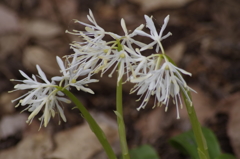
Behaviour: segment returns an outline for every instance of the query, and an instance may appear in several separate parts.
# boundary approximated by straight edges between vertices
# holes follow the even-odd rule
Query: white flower
[[[141,48],[140,51],[141,51],[152,48],[155,44],[157,44],[156,48],[156,52],[157,52],[160,50],[158,49],[162,47],[161,41],[164,39],[165,39],[171,35],[173,35],[169,32],[164,36],[162,36],[163,32],[165,29],[169,20],[169,15],[164,19],[164,23],[159,33],[160,34],[158,34],[153,21],[152,22],[152,18],[151,18],[146,15],[143,17],[145,17],[146,23],[146,28],[147,26],[150,30],[150,34],[146,34],[148,33],[141,31],[143,30],[135,30],[134,32],[139,35],[145,36],[150,38],[154,41],[147,45]]]
[[[91,73],[96,73],[102,70],[103,66],[106,62],[103,58],[103,56],[108,55],[111,53],[112,49],[110,46],[108,46],[106,42],[101,40],[96,43],[95,43],[90,47],[87,45],[82,46],[77,43],[72,44],[72,47],[70,47],[74,50],[75,54],[68,56],[73,58],[73,63],[72,61],[71,67],[75,67],[77,66],[81,67],[85,69],[90,69],[91,71]]]
[[[99,81],[88,77],[84,78],[80,80],[78,78],[79,76],[83,76],[88,74],[91,70],[77,67],[72,67],[72,69],[66,68],[61,58],[57,57],[56,58],[61,71],[60,72],[64,75],[58,76],[53,77],[51,83],[47,78],[45,74],[38,65],[36,66],[38,71],[39,76],[37,76],[43,82],[39,82],[36,77],[36,76],[32,75],[32,79],[22,71],[20,70],[21,75],[26,79],[22,80],[13,80],[18,81],[24,83],[15,85],[15,91],[20,90],[31,90],[22,96],[12,101],[13,102],[20,100],[16,107],[20,105],[28,107],[23,110],[27,110],[31,113],[28,118],[27,123],[31,123],[33,119],[42,109],[43,115],[39,118],[41,122],[40,126],[41,128],[42,124],[46,127],[52,117],[54,117],[56,113],[59,115],[64,122],[66,122],[66,118],[64,114],[63,109],[61,105],[62,102],[67,103],[71,101],[63,97],[64,95],[57,87],[61,87],[69,90],[71,86],[75,87],[79,90],[82,90],[89,93],[94,94],[92,90],[84,86],[90,83]],[[55,83],[59,81],[59,86]],[[68,60],[65,61],[69,64]]]
[[[139,80],[139,75],[140,77],[145,75],[149,72],[154,70],[156,61],[156,56],[151,56],[145,57],[147,56],[142,56],[139,50],[137,49],[136,51],[138,54],[135,53],[134,60],[134,62],[132,74],[131,81]],[[132,52],[134,51],[128,50],[128,52]]]
[[[79,32],[79,34],[76,33],[76,35],[86,34],[85,35],[95,38],[92,40],[95,42],[102,39],[105,35],[105,30],[97,24],[96,20],[95,19],[91,10],[89,8],[89,15],[87,15],[88,20],[94,25],[92,25],[76,20],[74,21],[78,23],[79,23],[85,26],[86,26],[85,29],[86,31],[82,33],[83,32]],[[65,31],[69,33],[71,32]],[[76,30],[73,31],[77,32]]]
[[[60,81],[65,83],[63,87],[67,89],[70,86],[76,87],[77,90],[82,90],[89,93],[94,94],[94,92],[89,88],[84,87],[84,85],[86,85],[90,83],[97,82],[99,81],[95,79],[91,79],[88,77],[84,78],[80,80],[78,80],[78,77],[87,75],[91,70],[89,69],[84,69],[80,67],[73,67],[69,69],[66,69],[64,64],[60,57],[56,56],[57,62],[61,70],[60,72],[64,73],[62,74],[64,75],[60,77],[58,76],[52,78],[53,81]]]
[[[87,15],[88,20],[94,25],[89,24],[76,20],[74,21],[77,23],[79,23],[85,26],[86,26],[85,29],[87,31],[82,31],[72,30],[75,32],[72,32],[66,31],[66,33],[74,34],[75,35],[79,35],[83,37],[85,41],[87,38],[85,37],[93,37],[88,39],[88,41],[89,40],[94,43],[100,40],[107,34],[111,36],[116,39],[119,38],[120,38],[120,36],[111,32],[106,32],[103,28],[98,25],[95,19],[91,10],[89,8],[89,15]]]
[[[173,103],[176,104],[177,114],[177,118],[181,118],[179,116],[179,105],[180,105],[182,109],[182,102],[180,94],[181,92],[182,91],[188,99],[188,103],[189,101],[191,104],[191,100],[187,92],[188,90],[194,91],[188,86],[187,85],[181,74],[185,74],[191,76],[191,73],[177,67],[170,62],[165,58],[165,62],[163,64],[160,69],[154,70],[143,76],[135,79],[133,79],[130,81],[137,84],[134,87],[131,91],[131,93],[136,92],[137,90],[137,95],[141,95],[140,99],[141,99],[143,95],[144,97],[142,104],[138,107],[138,110],[145,107],[150,99],[151,95],[155,95],[155,100],[154,105],[153,107],[157,106],[166,105],[165,109],[167,112],[170,97],[174,98],[173,99]]]
[[[63,93],[58,91],[54,82],[49,82],[47,79],[45,74],[37,64],[37,68],[39,76],[39,78],[44,82],[38,82],[36,76],[33,75],[32,78],[31,78],[22,71],[20,70],[21,75],[26,79],[22,80],[15,80],[13,81],[18,81],[24,83],[15,85],[15,90],[13,91],[22,90],[31,90],[22,96],[14,100],[11,101],[14,102],[18,100],[19,100],[19,102],[16,106],[22,105],[23,106],[28,105],[26,109],[23,111],[27,110],[31,113],[28,118],[27,123],[31,123],[33,119],[40,111],[40,110],[44,109],[44,111],[42,117],[40,118],[41,122],[41,123],[40,127],[43,123],[45,127],[46,127],[50,119],[50,118],[55,116],[56,112],[59,114],[62,119],[62,120],[66,122],[66,119],[62,109],[59,103],[63,102],[67,103],[71,102],[67,99],[63,97]]]
[[[130,34],[129,34],[127,29],[126,26],[124,19],[121,19],[121,26],[123,30],[125,35],[121,37],[122,41],[121,42],[122,45],[126,45],[124,44],[127,43],[127,46],[133,50],[134,50],[132,46],[132,43],[136,44],[137,46],[142,47],[146,46],[147,45],[143,43],[133,39],[132,37],[136,36],[137,35],[135,31],[138,30],[142,31],[141,30],[143,29],[144,25],[142,24],[138,27]]]
[[[112,70],[110,74],[109,73],[109,77],[112,77],[113,71],[114,73],[118,66],[118,83],[121,80],[124,74],[127,74],[127,81],[129,78],[129,71],[130,71],[132,67],[133,59],[126,50],[127,46],[122,46],[122,50],[120,51],[116,50],[112,50],[112,54],[103,56],[102,58],[105,59],[106,63],[102,70],[102,75],[108,70],[111,68]]]

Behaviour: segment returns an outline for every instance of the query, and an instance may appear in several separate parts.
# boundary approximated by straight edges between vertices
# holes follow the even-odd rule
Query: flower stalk
[[[185,94],[186,93],[182,93],[185,105],[186,105],[187,110],[188,114],[192,127],[192,128],[198,147],[197,152],[198,150],[199,158],[202,159],[210,159],[209,155],[208,150],[207,144],[204,136],[202,132],[201,126],[198,120],[194,107],[195,106],[191,103],[189,101]],[[191,100],[191,95],[189,91],[187,91],[188,96]]]
[[[119,79],[121,80],[117,82],[116,99],[116,109],[115,113],[117,117],[118,129],[120,141],[120,143],[122,151],[122,158],[125,159],[130,159],[126,138],[126,133],[124,121],[123,117],[123,113],[122,98],[122,79]]]

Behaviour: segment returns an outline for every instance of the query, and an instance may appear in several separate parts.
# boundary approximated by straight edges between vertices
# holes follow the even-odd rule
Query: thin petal
[[[23,77],[24,77],[29,80],[32,80],[28,75],[23,72],[24,71],[19,70],[19,71]]]
[[[121,25],[123,30],[126,36],[128,33],[124,19],[122,17],[121,21]]]
[[[47,79],[45,74],[41,69],[39,65],[36,65],[38,72],[40,76],[46,83],[50,84],[50,83]]]
[[[134,32],[139,35],[148,37],[153,39],[151,35],[148,34],[141,30],[135,30]]]
[[[162,34],[166,27],[168,23],[170,15],[169,17],[169,15],[165,17],[163,26],[162,27],[160,31],[159,36],[161,39],[162,35]]]
[[[66,74],[66,70],[63,62],[61,58],[57,56],[56,55],[56,59],[59,66],[64,76]]]
[[[144,15],[146,22],[147,23],[146,26],[150,29],[151,33],[153,33],[154,36],[157,36],[157,32],[154,24],[152,20],[152,18],[151,18],[146,15]]]

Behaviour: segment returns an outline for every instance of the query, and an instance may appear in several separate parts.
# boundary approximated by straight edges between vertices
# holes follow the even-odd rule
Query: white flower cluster
[[[91,70],[92,74],[100,72],[102,76],[106,71],[111,69],[111,73],[109,75],[110,78],[117,68],[118,72],[118,83],[125,73],[127,78],[126,80],[136,84],[130,93],[138,92],[136,93],[141,96],[140,99],[144,96],[142,104],[139,106],[138,110],[146,106],[151,96],[155,95],[155,103],[153,107],[158,106],[165,105],[167,110],[170,97],[172,97],[177,109],[177,118],[179,118],[179,104],[182,108],[181,91],[182,91],[188,99],[188,102],[191,103],[191,100],[187,92],[190,90],[194,91],[186,83],[181,74],[190,75],[190,73],[177,67],[165,53],[161,41],[172,35],[169,31],[165,36],[163,33],[167,26],[169,19],[169,14],[165,19],[160,31],[158,32],[151,17],[145,15],[146,27],[151,31],[148,33],[143,31],[144,25],[142,24],[131,32],[128,31],[124,19],[121,19],[121,24],[124,34],[123,36],[110,32],[106,31],[98,25],[90,9],[88,19],[93,24],[87,24],[79,21],[75,21],[85,26],[85,31],[80,31],[66,32],[77,35],[82,36],[82,42],[75,42],[71,44],[71,47],[75,53],[69,57],[75,58],[73,66]],[[138,41],[133,38],[136,36],[142,36],[150,38],[152,42],[148,44]],[[155,47],[154,53],[147,57],[142,55],[141,52],[147,50],[151,50]],[[105,42],[104,37],[108,35],[114,40]]]
[[[90,89],[85,87],[86,84],[99,81],[95,79],[91,79],[88,77],[78,80],[78,76],[83,76],[89,73],[90,71],[89,69],[83,70],[80,69],[76,70],[75,68],[71,69],[66,69],[64,64],[60,57],[56,57],[59,66],[61,71],[62,75],[61,77],[57,76],[52,78],[50,83],[45,74],[38,65],[36,66],[38,73],[37,77],[33,74],[31,79],[27,74],[20,70],[21,75],[26,79],[22,80],[11,80],[21,82],[23,83],[15,85],[15,91],[20,90],[30,90],[25,94],[11,102],[20,101],[16,106],[17,107],[20,105],[27,106],[23,111],[27,110],[31,113],[28,118],[27,123],[31,123],[34,117],[42,110],[44,114],[38,119],[41,121],[40,128],[43,124],[46,127],[52,117],[57,113],[60,118],[66,123],[66,118],[61,104],[62,102],[66,103],[70,103],[71,101],[65,98],[63,93],[57,88],[59,86],[68,90],[70,89],[70,86],[76,87],[78,90],[82,90],[86,92],[94,94],[94,92]],[[59,120],[59,124],[60,122],[62,120]],[[59,84],[57,85],[58,80]]]
[[[151,96],[155,96],[155,102],[154,107],[157,106],[165,105],[167,110],[170,98],[172,97],[177,109],[177,118],[179,118],[179,105],[182,106],[180,94],[182,90],[190,103],[192,102],[187,92],[192,89],[188,87],[181,74],[191,75],[191,74],[175,66],[169,57],[165,53],[161,41],[172,35],[169,31],[165,36],[163,33],[169,21],[169,16],[166,17],[160,31],[158,32],[151,17],[145,15],[146,27],[151,31],[148,33],[143,31],[144,25],[142,24],[131,32],[128,31],[124,19],[121,19],[121,26],[125,35],[118,35],[114,33],[106,31],[98,25],[90,9],[87,19],[93,24],[89,24],[79,21],[74,21],[85,26],[85,31],[78,31],[74,30],[73,32],[65,31],[67,32],[82,37],[82,42],[73,42],[70,47],[74,50],[74,54],[67,56],[65,63],[58,57],[57,56],[57,61],[63,75],[59,77],[53,77],[50,83],[46,77],[42,70],[37,66],[39,77],[44,83],[38,82],[34,74],[31,79],[24,72],[20,71],[25,80],[17,80],[23,83],[15,85],[15,90],[31,90],[23,96],[13,101],[21,99],[19,103],[23,106],[28,105],[26,109],[32,112],[28,119],[28,123],[43,109],[43,114],[40,120],[46,127],[51,117],[54,117],[56,112],[59,114],[63,121],[66,121],[60,102],[70,103],[70,101],[63,97],[63,93],[56,88],[59,86],[69,89],[71,85],[79,90],[94,94],[92,90],[85,87],[86,84],[99,81],[95,79],[90,79],[91,75],[101,72],[101,76],[109,70],[111,70],[109,76],[110,78],[117,69],[118,73],[118,84],[125,74],[127,76],[126,80],[136,84],[130,93],[138,92],[136,93],[141,96],[140,99],[144,96],[142,103],[138,109],[145,108]],[[148,44],[138,41],[133,38],[136,36],[142,36],[150,38],[152,42]],[[154,53],[149,56],[143,56],[140,52],[147,50],[153,50],[154,47]],[[87,75],[84,79],[78,80],[78,76]],[[109,36],[113,39],[110,41],[106,41],[106,36]]]

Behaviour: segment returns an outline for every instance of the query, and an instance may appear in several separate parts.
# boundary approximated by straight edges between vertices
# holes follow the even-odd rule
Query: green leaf
[[[154,149],[154,148],[149,145],[143,145],[134,149],[130,150],[130,153],[131,159],[160,159],[160,158],[157,153]]]
[[[236,157],[230,154],[222,154],[220,155],[216,158],[214,159],[238,159]]]
[[[179,150],[186,155],[188,155],[193,159],[199,159],[199,154],[201,154],[202,153],[198,153],[198,149],[193,132],[190,129],[190,131],[183,133],[177,136],[170,139],[170,141],[169,141],[172,146]],[[209,154],[211,159],[218,157],[221,153],[219,144],[216,137],[213,132],[209,129],[205,128],[202,128],[203,136],[204,134],[207,143]]]

